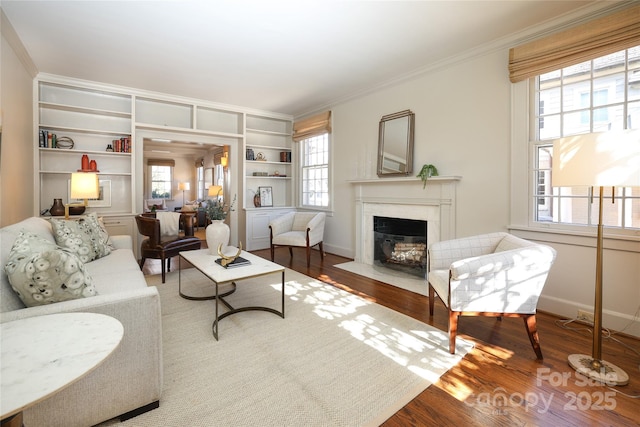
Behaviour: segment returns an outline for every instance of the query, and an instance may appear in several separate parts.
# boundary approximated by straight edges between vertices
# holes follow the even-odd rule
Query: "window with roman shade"
[[[300,160],[299,206],[304,208],[323,209],[329,209],[331,197],[330,186],[330,144],[331,122],[331,111],[327,111],[293,123],[293,140],[300,144]]]
[[[554,34],[532,41],[510,49],[509,56],[509,68],[510,80],[515,83],[533,77],[610,54],[622,50],[627,49],[640,44],[640,4],[638,4]]]

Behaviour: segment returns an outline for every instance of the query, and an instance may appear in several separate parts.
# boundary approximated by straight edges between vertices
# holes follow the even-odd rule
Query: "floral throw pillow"
[[[110,254],[112,250],[107,232],[100,224],[96,214],[92,213],[80,218],[69,220],[52,218],[51,223],[56,243],[61,247],[77,255],[83,263],[87,263]]]
[[[27,231],[21,231],[13,245],[8,257],[8,261],[4,268],[12,287],[24,304],[28,307],[93,296],[97,294],[90,275],[84,270],[84,265],[76,255],[60,248],[51,242]]]

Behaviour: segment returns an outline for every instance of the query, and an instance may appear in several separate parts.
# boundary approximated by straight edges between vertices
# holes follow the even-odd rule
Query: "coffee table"
[[[216,299],[215,316],[212,326],[213,335],[218,341],[218,325],[220,320],[235,313],[246,311],[264,311],[276,314],[283,318],[285,317],[285,267],[244,251],[241,252],[240,256],[250,261],[250,265],[229,268],[225,268],[215,262],[218,256],[210,254],[208,248],[199,250],[185,251],[179,253],[179,292],[182,297],[188,299]],[[281,311],[269,307],[253,306],[234,308],[224,298],[235,291],[237,287],[236,281],[271,274],[280,272],[282,277],[282,284]],[[181,286],[182,264],[183,259],[192,265],[215,284],[215,294],[207,297],[195,297],[183,294]],[[230,291],[219,295],[219,284],[231,283],[233,287]],[[230,310],[219,315],[219,300]],[[228,247],[225,253],[238,252],[231,247]]]
[[[118,346],[123,336],[123,325],[116,319],[102,314],[90,313],[61,313],[21,319],[0,324],[2,346],[0,354],[1,377],[0,386],[0,415],[3,425],[22,426],[22,411],[54,394],[93,370],[105,360]]]

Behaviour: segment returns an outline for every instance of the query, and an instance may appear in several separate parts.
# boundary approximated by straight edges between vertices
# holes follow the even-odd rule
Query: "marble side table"
[[[92,313],[62,313],[22,319],[0,324],[0,416],[2,420],[2,426],[22,425],[22,411],[66,387],[93,370],[117,348],[123,336],[123,325],[116,319],[105,315]]]

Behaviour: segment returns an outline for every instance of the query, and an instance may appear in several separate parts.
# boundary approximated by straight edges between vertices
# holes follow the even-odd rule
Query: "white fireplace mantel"
[[[428,179],[424,189],[422,181],[414,177],[367,179],[348,181],[354,186],[356,206],[356,248],[355,261],[369,265],[373,265],[373,216],[383,216],[427,221],[427,245],[438,241],[456,238],[456,183],[461,180],[461,176],[436,176]]]

